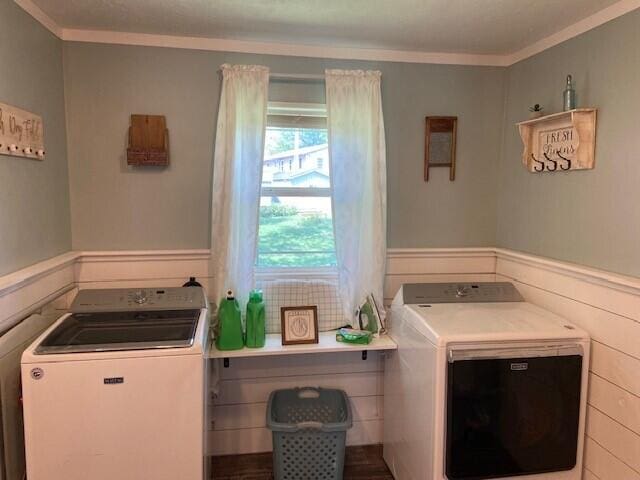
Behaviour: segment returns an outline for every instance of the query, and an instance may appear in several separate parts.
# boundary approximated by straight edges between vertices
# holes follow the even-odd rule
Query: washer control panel
[[[403,299],[405,304],[462,303],[513,302],[523,302],[523,298],[511,282],[482,282],[478,283],[437,283],[403,284]]]
[[[199,309],[207,307],[203,289],[199,287],[168,287],[163,288],[115,289],[92,289],[80,290],[72,303],[70,311],[74,313],[109,312],[148,310],[168,310]]]

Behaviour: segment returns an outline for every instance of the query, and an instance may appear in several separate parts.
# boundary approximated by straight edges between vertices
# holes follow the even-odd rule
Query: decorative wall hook
[[[556,152],[557,156],[566,162],[566,169],[564,165],[560,165],[560,168],[565,171],[570,170],[571,168],[571,160],[563,156],[560,152],[560,150],[557,150]]]
[[[549,157],[545,151],[543,154],[546,160],[549,162],[553,165],[553,168],[551,168],[548,164],[546,167],[548,171],[556,171],[558,167],[558,162]]]
[[[536,172],[541,172],[543,171],[545,167],[544,162],[541,161],[535,158],[535,154],[531,153],[531,157],[535,163],[539,164],[539,168],[538,169],[538,165],[534,165],[534,167],[533,167]]]

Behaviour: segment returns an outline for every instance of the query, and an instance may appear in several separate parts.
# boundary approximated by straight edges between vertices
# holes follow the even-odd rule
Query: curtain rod
[[[325,82],[325,75],[315,74],[300,74],[278,73],[270,73],[270,80],[293,80],[314,81],[318,81]]]

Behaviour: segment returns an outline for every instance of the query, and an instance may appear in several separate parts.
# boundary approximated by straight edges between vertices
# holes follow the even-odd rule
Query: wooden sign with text
[[[44,141],[44,130],[42,118],[35,114],[4,103],[0,103],[0,154],[23,157],[42,160],[45,156]]]
[[[555,114],[519,123],[518,126],[524,146],[522,162],[530,172],[547,172],[577,170],[594,168],[595,156],[595,144],[596,110],[584,108]]]

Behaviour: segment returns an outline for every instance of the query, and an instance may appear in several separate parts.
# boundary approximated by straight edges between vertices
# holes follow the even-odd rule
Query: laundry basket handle
[[[303,421],[305,422],[300,422],[296,424],[296,428],[299,429],[315,429],[320,430],[324,427],[322,422],[314,421]]]
[[[320,396],[320,389],[315,387],[304,387],[296,389],[298,398],[302,399],[315,398],[319,398]]]

